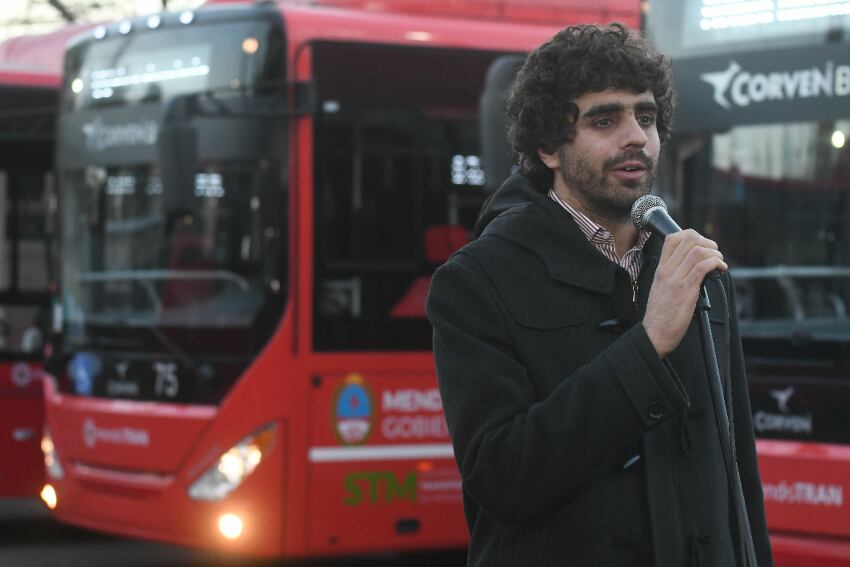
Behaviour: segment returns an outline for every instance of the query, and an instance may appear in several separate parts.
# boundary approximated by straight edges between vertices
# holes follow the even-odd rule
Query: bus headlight
[[[46,428],[41,441],[41,449],[43,453],[45,466],[47,474],[52,478],[57,479],[62,479],[64,476],[64,471],[60,462],[49,432]]]
[[[234,540],[240,537],[243,531],[243,521],[237,514],[228,513],[219,517],[218,524],[219,531],[226,539]]]
[[[58,504],[58,500],[56,492],[54,487],[50,484],[45,484],[40,493],[40,497],[45,504],[50,510],[54,510]]]
[[[224,498],[244,481],[256,468],[271,448],[274,438],[275,424],[270,424],[245,437],[218,458],[216,462],[197,480],[188,488],[188,493],[191,498],[197,500],[216,501]]]

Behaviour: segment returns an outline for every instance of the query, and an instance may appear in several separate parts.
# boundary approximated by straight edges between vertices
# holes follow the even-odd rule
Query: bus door
[[[315,551],[386,547],[390,538],[395,549],[464,545],[466,532],[461,507],[461,489],[433,369],[430,326],[424,310],[432,271],[469,240],[475,219],[486,196],[478,129],[478,104],[486,73],[496,54],[445,49],[320,42],[312,46],[312,57],[318,104],[315,122],[315,192],[313,348],[317,355],[351,356],[356,371],[326,371],[315,376],[309,404],[313,422],[310,446],[309,545]]]
[[[55,101],[55,91],[40,88],[34,92],[23,88],[3,88],[0,92],[3,111],[0,115],[0,456],[0,496],[35,496],[43,483],[43,463],[39,445],[44,417],[41,390],[42,356],[45,342],[51,330],[50,296],[49,289],[54,276],[52,272],[54,220],[57,204],[52,172],[52,131],[55,111],[47,105]],[[21,104],[43,104],[45,108],[21,109]]]

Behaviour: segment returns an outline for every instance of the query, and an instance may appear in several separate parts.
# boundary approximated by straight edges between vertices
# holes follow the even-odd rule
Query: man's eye
[[[611,119],[604,119],[596,120],[595,125],[598,127],[605,128],[611,125],[612,122]]]
[[[649,125],[655,122],[655,115],[644,115],[639,117],[639,120],[641,124]]]

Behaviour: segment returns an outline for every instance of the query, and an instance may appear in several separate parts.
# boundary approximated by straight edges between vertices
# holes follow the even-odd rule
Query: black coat
[[[738,549],[727,478],[695,319],[679,347],[663,362],[653,348],[640,322],[662,243],[654,236],[647,242],[637,295],[627,273],[595,250],[566,211],[522,176],[513,176],[484,208],[481,236],[455,254],[433,277],[427,311],[434,328],[434,349],[440,389],[457,460],[463,480],[465,510],[470,531],[469,565],[534,567],[681,566],[733,567]],[[759,563],[761,567],[772,565],[737,323],[732,288],[727,276],[723,280],[728,309],[717,280],[710,287],[712,326],[720,367],[731,382],[738,461]]]

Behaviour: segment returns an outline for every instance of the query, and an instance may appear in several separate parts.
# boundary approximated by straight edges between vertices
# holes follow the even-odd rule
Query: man
[[[746,543],[752,540],[760,567],[772,565],[732,288],[727,275],[707,281],[714,339],[732,413],[737,467],[747,508],[743,521],[735,508],[736,481],[727,473],[694,310],[700,285],[710,272],[728,269],[715,243],[689,229],[662,239],[638,231],[629,219],[632,202],[652,189],[661,144],[669,135],[674,100],[668,62],[622,25],[568,27],[528,56],[508,100],[509,135],[523,171],[511,177],[483,208],[477,227],[479,237],[453,256],[434,276],[428,303],[440,389],[464,488],[464,504],[471,536],[469,566],[569,566],[746,567]]]

